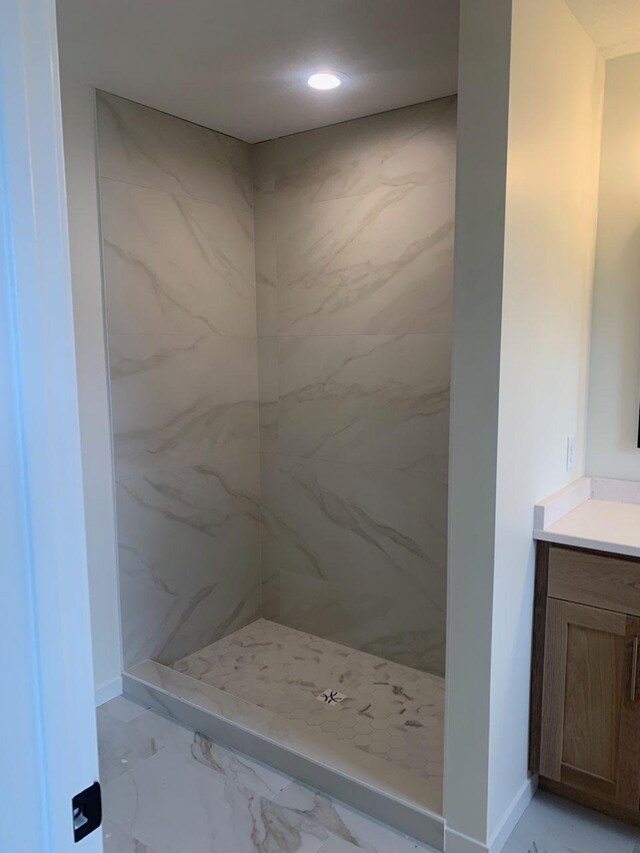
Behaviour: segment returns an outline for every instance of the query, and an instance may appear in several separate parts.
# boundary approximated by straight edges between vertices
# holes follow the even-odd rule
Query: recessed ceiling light
[[[328,90],[333,89],[341,85],[341,79],[335,74],[327,72],[319,72],[311,75],[308,79],[308,85],[312,88],[320,90]]]

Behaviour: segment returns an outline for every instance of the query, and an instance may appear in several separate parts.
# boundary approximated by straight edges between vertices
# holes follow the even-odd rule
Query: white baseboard
[[[444,848],[447,853],[488,853],[489,848],[484,844],[446,826],[445,831],[445,844]]]
[[[467,836],[450,828],[445,828],[445,853],[500,853],[505,844],[523,813],[529,804],[537,788],[538,778],[535,774],[525,781],[510,805],[496,830],[487,844]]]
[[[122,694],[123,690],[122,676],[119,676],[95,688],[95,700],[96,708],[108,701]]]
[[[535,774],[527,779],[512,801],[503,818],[490,840],[488,848],[490,853],[500,853],[523,813],[531,801],[538,787],[538,776]]]

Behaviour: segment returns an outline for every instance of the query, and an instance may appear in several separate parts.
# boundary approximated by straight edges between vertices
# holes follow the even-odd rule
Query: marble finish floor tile
[[[109,714],[124,723],[128,723],[145,712],[145,708],[131,701],[123,696],[118,696],[109,701]]]
[[[103,840],[103,849],[104,853],[158,853],[156,851],[131,836],[116,824],[109,820],[105,819],[102,826]]]
[[[435,853],[429,848],[356,811],[293,781],[287,776],[145,709],[134,715],[133,708],[127,707],[128,722],[122,720],[125,699],[116,699],[98,708],[98,727],[101,768],[114,766],[121,759],[123,742],[136,743],[139,738],[154,745],[150,755],[109,781],[101,775],[104,793],[104,853],[300,853]],[[640,830],[548,794],[538,792],[505,845],[503,853],[640,853]]]
[[[362,851],[362,847],[357,846],[340,838],[333,837],[328,840],[320,849],[319,853],[358,853],[358,851]],[[408,849],[417,851],[426,849],[416,844],[409,848],[394,846],[392,842],[391,845],[385,848],[386,853],[398,853],[402,850]]]
[[[311,736],[318,731],[336,740],[336,746],[354,746],[404,768],[425,779],[442,778],[443,749],[444,682],[441,678],[265,620],[261,619],[172,665],[175,669],[309,728]],[[327,705],[317,701],[317,695],[327,689],[340,691],[348,697],[338,704]]]
[[[156,750],[153,755],[111,781],[103,782],[104,823],[103,832],[105,853],[281,853],[347,853],[352,850],[370,853],[429,853],[430,849],[353,810],[300,785],[285,775],[215,743],[151,712],[145,711],[126,724],[111,714],[109,702],[99,709],[100,761],[106,766],[115,763],[119,754],[119,741],[112,739],[112,720],[128,727],[131,740],[141,734],[154,744]]]
[[[503,849],[503,853],[640,853],[640,829],[628,826],[591,810],[546,793],[538,792],[522,816]]]
[[[105,784],[137,766],[141,762],[155,754],[158,748],[154,737],[140,729],[132,726],[113,715],[99,708],[97,712],[98,724],[99,768],[101,783]]]

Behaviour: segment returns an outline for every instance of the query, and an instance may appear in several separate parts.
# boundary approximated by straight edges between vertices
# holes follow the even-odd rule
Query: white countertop
[[[640,557],[640,483],[598,478],[582,478],[549,498],[537,504],[535,509],[534,532],[535,539],[625,555]]]

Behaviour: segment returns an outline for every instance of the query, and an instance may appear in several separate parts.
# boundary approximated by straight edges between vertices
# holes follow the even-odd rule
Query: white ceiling
[[[566,0],[567,4],[605,57],[610,58],[640,51],[640,0]]]
[[[97,87],[252,142],[263,140],[454,93],[457,87],[458,0],[58,0],[58,28],[62,61]],[[323,92],[311,90],[305,83],[310,72],[327,68],[347,75],[341,88]]]

